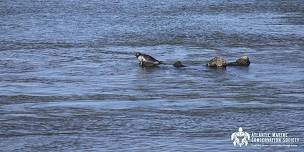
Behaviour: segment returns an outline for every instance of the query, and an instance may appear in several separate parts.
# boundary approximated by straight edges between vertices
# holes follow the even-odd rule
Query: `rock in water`
[[[234,62],[232,62],[228,63],[228,66],[249,66],[250,65],[250,61],[248,56],[243,56],[241,57]]]
[[[184,65],[183,65],[181,61],[177,61],[172,65],[177,68],[184,67],[186,66]]]
[[[227,63],[225,59],[221,57],[216,57],[208,61],[207,67],[208,66],[209,67],[222,68],[226,67]]]
[[[250,65],[250,61],[248,56],[244,56],[240,57],[240,58],[236,60],[236,63],[241,66],[249,66]]]

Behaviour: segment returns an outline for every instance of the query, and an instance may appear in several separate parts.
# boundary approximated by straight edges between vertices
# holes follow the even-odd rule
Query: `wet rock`
[[[234,62],[231,62],[226,65],[230,66],[249,66],[250,65],[250,61],[248,56],[243,56],[241,57]]]
[[[172,65],[177,68],[184,67],[186,66],[184,65],[183,65],[181,61],[177,61]]]
[[[216,57],[208,61],[207,66],[210,67],[218,68],[222,68],[226,67],[227,63],[225,59],[221,57]]]
[[[240,57],[240,58],[236,60],[236,63],[241,66],[249,66],[250,65],[250,61],[248,56],[244,56]]]

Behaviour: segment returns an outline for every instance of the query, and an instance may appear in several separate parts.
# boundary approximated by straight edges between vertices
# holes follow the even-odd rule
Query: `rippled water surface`
[[[169,2],[157,0],[117,0],[113,1],[93,0],[54,0],[50,1],[36,0],[1,0],[0,6],[0,151],[161,151],[265,151],[274,150],[303,151],[304,129],[304,51],[304,2],[300,0],[202,0],[174,0]],[[238,126],[249,132],[286,132],[301,139],[298,147],[234,147],[230,139],[233,132],[237,131]],[[252,63],[249,67],[229,67],[224,70],[210,69],[204,66],[208,60],[215,56],[222,56],[231,62],[243,55],[248,55]],[[168,63],[172,63],[178,60],[182,61],[188,67],[177,69],[170,65],[163,65],[157,68],[140,68],[134,55],[136,51],[144,52]]]

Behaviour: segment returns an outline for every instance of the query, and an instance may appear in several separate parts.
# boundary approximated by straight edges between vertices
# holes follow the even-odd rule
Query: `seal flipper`
[[[142,61],[140,63],[139,61],[139,65],[142,67],[144,67],[144,65]]]

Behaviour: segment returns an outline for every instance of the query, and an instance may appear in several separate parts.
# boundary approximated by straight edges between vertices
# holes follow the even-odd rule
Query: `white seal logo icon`
[[[241,127],[240,127],[238,131],[239,132],[235,132],[231,135],[231,139],[233,142],[234,146],[239,145],[240,147],[245,144],[246,147],[248,144],[249,139],[250,141],[250,136],[246,131],[245,133]]]

